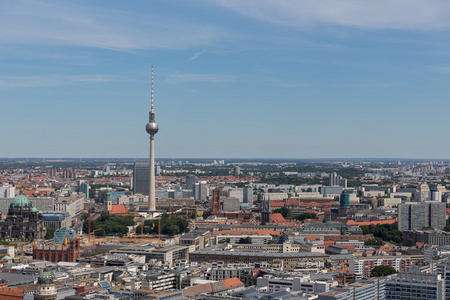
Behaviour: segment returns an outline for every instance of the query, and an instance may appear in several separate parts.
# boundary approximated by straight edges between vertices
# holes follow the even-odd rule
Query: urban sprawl
[[[448,219],[450,198],[450,163],[446,161],[394,160],[315,160],[161,159],[155,160],[151,153],[151,160],[86,159],[0,159],[0,299],[102,299],[117,300],[146,299],[288,299],[294,300],[375,299],[450,299],[450,223]],[[152,140],[158,129],[153,114],[146,128]]]

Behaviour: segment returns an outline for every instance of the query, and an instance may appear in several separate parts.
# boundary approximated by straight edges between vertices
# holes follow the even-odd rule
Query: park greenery
[[[391,275],[397,273],[397,272],[393,267],[389,266],[379,265],[381,266],[376,266],[372,269],[371,276],[374,277],[381,277]]]
[[[157,219],[149,220],[145,220],[143,230],[141,225],[139,225],[136,230],[139,234],[141,231],[145,234],[159,234],[159,223],[161,226],[161,234],[166,235],[173,235],[190,232],[188,227],[189,223],[184,217],[175,215],[171,217],[169,214],[163,214],[160,221]]]
[[[402,233],[398,228],[398,224],[396,221],[395,223],[389,224],[369,225],[365,225],[361,226],[361,230],[362,229],[364,234],[373,234],[374,237],[381,238],[383,241],[392,242],[396,244],[400,243],[403,241],[403,237]]]
[[[238,244],[252,244],[252,239],[251,237],[247,237],[245,238],[240,238],[238,242]]]
[[[278,208],[272,211],[274,213],[279,213],[285,218],[290,218],[291,213],[289,209],[286,207],[280,207],[282,208]]]
[[[446,225],[443,229],[444,231],[449,232],[450,232],[450,218],[446,220]]]
[[[306,219],[318,219],[318,216],[314,213],[304,213],[296,215],[292,215],[290,209],[286,207],[283,207],[273,210],[273,213],[279,213],[286,219],[295,219],[303,222]]]
[[[112,215],[105,213],[95,220],[91,222],[91,232],[95,231],[95,235],[97,236],[116,235],[121,236],[126,235],[129,231],[128,226],[134,226],[134,216],[122,216]],[[83,231],[88,233],[88,222],[85,221],[83,224]]]
[[[44,237],[46,239],[53,239],[54,235],[55,229],[51,228],[47,228],[46,231],[46,233]]]
[[[314,213],[303,213],[298,215],[297,215],[294,217],[296,220],[303,221],[306,219],[318,219],[318,216]]]
[[[364,242],[365,245],[376,246],[382,246],[384,242],[382,239],[383,238],[376,237],[374,238],[369,239]]]

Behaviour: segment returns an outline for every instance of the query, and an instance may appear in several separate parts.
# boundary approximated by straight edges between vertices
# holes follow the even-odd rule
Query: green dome
[[[23,194],[18,194],[20,195],[15,196],[11,202],[10,204],[10,208],[20,207],[24,208],[25,207],[32,207],[32,206],[31,202],[27,196]]]
[[[31,210],[32,214],[33,213],[39,212],[38,211],[34,206]]]
[[[45,271],[44,271],[40,273],[38,277],[38,284],[53,284],[54,282],[53,274],[49,272]]]

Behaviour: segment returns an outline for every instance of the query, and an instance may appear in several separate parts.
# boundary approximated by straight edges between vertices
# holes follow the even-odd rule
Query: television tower
[[[149,208],[148,208],[150,212],[156,212],[155,186],[155,168],[154,145],[154,135],[158,132],[159,128],[158,124],[155,121],[155,115],[153,107],[153,100],[154,95],[153,88],[153,65],[152,67],[152,71],[151,94],[151,110],[149,114],[149,121],[146,126],[146,130],[150,137],[150,146],[149,169],[150,173],[149,180]]]

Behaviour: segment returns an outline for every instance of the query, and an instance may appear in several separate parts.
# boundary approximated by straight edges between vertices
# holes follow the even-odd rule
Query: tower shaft
[[[156,207],[155,186],[155,166],[154,145],[154,135],[150,135],[150,148],[149,167],[150,171],[149,182],[149,211],[156,211]]]

